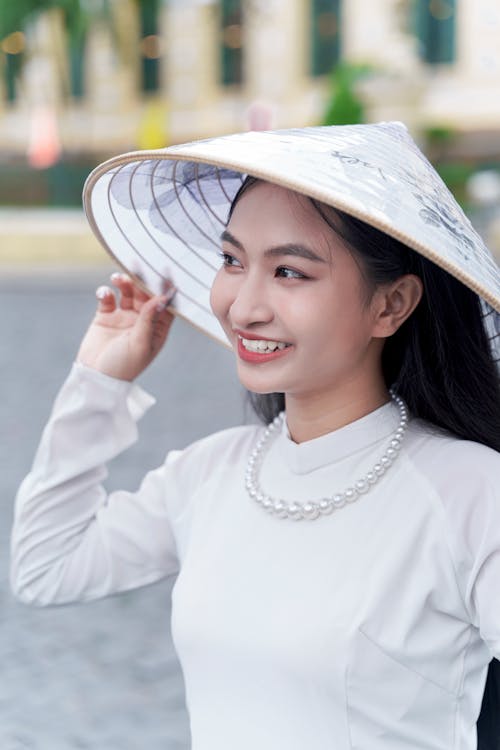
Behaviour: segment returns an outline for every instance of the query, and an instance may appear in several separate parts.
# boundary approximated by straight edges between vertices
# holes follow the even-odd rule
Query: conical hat
[[[177,289],[173,311],[223,343],[228,343],[209,306],[209,292],[220,263],[220,236],[226,224],[231,202],[247,174],[313,197],[360,219],[403,242],[453,275],[483,298],[490,338],[500,333],[500,269],[457,202],[400,122],[308,128],[234,134],[151,151],[132,152],[107,160],[89,175],[84,190],[84,206],[93,231],[120,266],[137,277],[150,292],[160,293],[166,278],[172,279]]]

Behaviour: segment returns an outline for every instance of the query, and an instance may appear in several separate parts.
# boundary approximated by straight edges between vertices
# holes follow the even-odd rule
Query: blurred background
[[[122,151],[153,148],[234,131],[403,119],[496,254],[500,258],[500,5],[493,0],[0,0],[0,363],[3,392],[0,409],[3,432],[0,448],[0,600],[3,611],[1,633],[0,750],[93,748],[101,750],[181,750],[190,747],[181,676],[169,635],[170,581],[95,604],[34,611],[12,601],[7,580],[9,534],[15,490],[28,469],[54,396],[73,360],[80,338],[94,310],[94,287],[106,280],[114,267],[91,234],[81,210],[81,191],[88,172],[101,161]],[[144,472],[162,461],[167,449],[180,448],[210,431],[253,419],[234,376],[231,354],[177,320],[168,346],[143,379],[143,385],[157,396],[157,405],[143,420],[141,441],[112,464],[108,486],[135,488]]]
[[[496,208],[500,194],[500,7],[495,0],[243,0],[0,0],[0,206],[80,208],[83,180],[94,165],[121,151],[151,148],[246,129],[397,119],[405,121],[464,206],[473,214],[497,254],[500,237]],[[74,261],[101,255],[78,214],[64,213],[49,248],[38,238],[36,253],[67,256],[66,239],[72,233]],[[8,215],[3,214],[6,242],[1,242],[3,260],[20,261],[18,250],[28,255]],[[32,226],[22,225],[23,232],[48,233],[46,213],[31,212]]]

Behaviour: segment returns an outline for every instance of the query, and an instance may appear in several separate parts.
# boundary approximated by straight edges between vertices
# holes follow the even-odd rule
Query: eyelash
[[[275,271],[284,271],[294,275],[287,276],[283,276],[280,278],[291,279],[307,279],[308,277],[300,272],[285,266],[279,266]],[[223,266],[229,268],[234,265],[229,261],[235,261],[236,259],[231,254],[223,252],[217,253],[223,262]]]

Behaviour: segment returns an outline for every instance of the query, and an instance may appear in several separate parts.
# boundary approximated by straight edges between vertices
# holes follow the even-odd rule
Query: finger
[[[113,312],[116,308],[116,299],[112,289],[108,286],[103,285],[99,287],[96,291],[96,297],[98,301],[98,306],[97,308],[98,312],[105,313]]]
[[[138,284],[136,279],[124,273],[116,273],[111,276],[112,283],[120,290],[120,307],[125,310],[134,310],[138,313],[145,302],[151,298],[151,294],[141,288]]]
[[[171,278],[167,276],[163,277],[162,276],[161,288],[162,294],[169,294],[171,290],[175,288],[175,286]]]
[[[170,297],[165,295],[160,297],[154,297],[147,302],[143,307],[141,311],[136,325],[134,328],[134,336],[136,336],[139,345],[148,349],[148,352],[154,354],[158,352],[163,345],[170,329],[174,317],[172,313],[167,310]]]
[[[113,273],[111,276],[111,282],[120,290],[120,308],[124,310],[130,310],[134,308],[134,286],[132,280],[127,274],[119,273]]]
[[[133,283],[133,290],[134,306],[137,311],[144,305],[144,303],[151,299],[151,294],[147,292],[141,287],[137,283]]]
[[[162,313],[171,304],[177,292],[176,288],[171,281],[166,282],[166,287],[163,294],[157,298],[156,307],[157,312]]]
[[[144,288],[144,282],[141,274],[139,273],[133,272],[132,276],[123,275],[124,279],[129,283],[132,294],[133,305],[133,309],[139,312],[142,307],[151,297],[151,293]]]
[[[144,276],[140,268],[136,262],[130,268],[132,280],[137,291],[137,295],[136,299],[142,304],[152,296],[150,292],[145,291],[147,288]]]

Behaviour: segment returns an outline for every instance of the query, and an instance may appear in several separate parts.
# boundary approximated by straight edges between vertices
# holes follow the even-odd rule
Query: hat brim
[[[400,124],[381,124],[238,134],[150,152],[132,152],[107,161],[91,172],[84,189],[84,205],[91,227],[109,253],[151,293],[159,293],[166,278],[172,279],[178,290],[172,311],[225,345],[228,341],[209,306],[210,287],[220,264],[220,234],[225,227],[231,203],[247,174],[312,197],[358,218],[402,242],[440,266],[478,294],[492,308],[500,313],[500,272],[496,262],[443,182]]]

